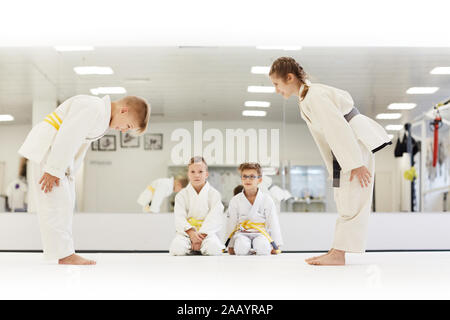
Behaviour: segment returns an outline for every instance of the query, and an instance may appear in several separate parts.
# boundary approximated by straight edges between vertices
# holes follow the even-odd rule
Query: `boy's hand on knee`
[[[44,173],[39,182],[39,183],[41,186],[41,190],[45,191],[43,192],[46,193],[51,192],[54,185],[59,186],[59,183],[60,179],[48,173]]]
[[[192,228],[192,229],[187,230],[186,232],[189,236],[192,244],[192,250],[197,251],[199,251],[203,240],[203,238],[200,233],[199,233]]]

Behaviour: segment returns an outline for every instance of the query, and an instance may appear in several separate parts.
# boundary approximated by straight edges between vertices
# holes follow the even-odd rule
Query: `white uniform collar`
[[[262,192],[260,187],[258,187],[254,203],[255,204],[257,200],[258,199],[262,197],[263,192]],[[250,203],[250,202],[246,196],[245,194],[245,190],[243,189],[241,192],[242,195],[241,196]]]
[[[193,186],[192,186],[190,182],[187,187],[187,188],[191,193],[199,196],[205,194],[205,193],[207,194],[209,190],[210,186],[208,181],[207,180],[205,184],[202,188],[198,194],[197,192]]]
[[[109,96],[107,95],[102,98],[105,104],[105,110],[106,110],[104,122],[105,128],[105,132],[109,129],[109,125],[111,120],[111,101]]]

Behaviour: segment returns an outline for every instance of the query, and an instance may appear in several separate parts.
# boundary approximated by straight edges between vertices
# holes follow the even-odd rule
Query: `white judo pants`
[[[339,216],[336,223],[334,240],[332,248],[348,252],[361,253],[365,251],[369,216],[371,211],[374,181],[375,163],[374,154],[363,144],[359,140],[359,145],[361,150],[364,164],[372,174],[370,186],[362,188],[360,184],[359,179],[354,177],[350,183],[350,178],[351,172],[341,173],[340,178],[340,187],[334,188],[334,196]]]
[[[72,233],[72,222],[75,204],[75,186],[74,179],[66,176],[59,181],[59,186],[54,186],[51,192],[45,193],[41,189],[41,185],[39,185],[39,181],[44,173],[43,168],[43,164],[38,164],[31,162],[30,183],[30,188],[38,217],[44,254],[45,259],[60,259],[71,255],[75,253]]]
[[[249,255],[251,252],[251,248],[255,251],[256,255],[270,255],[271,253],[272,247],[266,237],[260,233],[238,233],[233,237],[235,237],[234,244],[234,250],[236,255]]]
[[[223,251],[221,251],[225,248],[224,245],[216,234],[211,234],[206,237],[202,242],[200,249],[202,255],[208,255],[212,256],[221,255]],[[169,252],[171,255],[178,256],[188,255],[192,249],[192,244],[189,236],[181,234],[177,234],[173,240],[170,247]]]

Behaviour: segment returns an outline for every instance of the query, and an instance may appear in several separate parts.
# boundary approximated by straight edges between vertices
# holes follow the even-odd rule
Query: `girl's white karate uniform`
[[[258,189],[257,195],[253,205],[249,201],[246,197],[243,191],[232,198],[229,203],[227,225],[227,237],[242,223],[247,220],[253,223],[265,223],[265,229],[275,243],[279,246],[283,245],[279,221],[276,206],[270,195]],[[267,238],[257,230],[253,229],[237,231],[233,236],[228,246],[233,247],[236,255],[249,255],[252,247],[257,255],[271,255],[272,246]]]
[[[174,178],[172,177],[170,178],[161,178],[153,181],[140,195],[137,201],[142,207],[144,212],[159,213],[161,208],[162,203],[166,197],[170,196],[173,192],[174,184]],[[150,201],[151,205],[149,206]]]
[[[75,190],[74,179],[76,171],[80,167],[91,142],[100,138],[108,131],[111,115],[111,102],[108,96],[101,98],[84,95],[80,95],[68,99],[54,110],[61,122],[56,117],[52,117],[56,125],[43,121],[33,127],[19,151],[21,155],[30,160],[31,166],[29,188],[35,203],[40,225],[44,254],[47,259],[61,259],[74,253],[74,247],[72,233],[72,220],[75,203]],[[51,192],[45,193],[41,189],[39,181],[44,173],[48,173],[59,178],[59,186],[54,186]]]
[[[198,194],[190,183],[176,195],[174,211],[175,218],[176,236],[172,242],[169,250],[171,255],[188,255],[191,251],[191,241],[186,231],[192,228],[194,228],[201,233],[207,234],[207,236],[203,241],[200,250],[203,255],[221,255],[222,251],[225,247],[218,237],[218,233],[224,225],[224,207],[221,201],[221,194],[207,182]],[[198,220],[203,220],[202,226],[198,229],[194,227],[187,221],[191,218]]]
[[[354,107],[353,99],[348,92],[325,85],[314,83],[309,83],[309,89],[303,100],[299,99],[299,107],[302,117],[306,122],[324,160],[330,176],[333,177],[333,153],[341,167],[340,176],[340,186],[333,189],[339,217],[336,224],[333,248],[349,252],[365,252],[368,220],[371,209],[375,166],[373,152],[391,143],[389,138],[383,127],[371,119],[361,114],[354,116],[349,122],[344,118]],[[370,186],[362,188],[358,178],[355,177],[349,182],[351,170],[366,165],[372,176]],[[302,86],[299,93],[300,98],[305,87]]]

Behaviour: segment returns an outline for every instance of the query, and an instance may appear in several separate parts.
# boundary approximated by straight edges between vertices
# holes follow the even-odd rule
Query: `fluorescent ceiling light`
[[[386,128],[386,130],[391,131],[398,131],[402,129],[403,129],[404,126],[402,125],[388,125],[384,128]]]
[[[251,73],[256,74],[269,74],[270,70],[270,66],[253,66],[251,69]]]
[[[412,87],[408,89],[406,93],[409,94],[431,94],[436,92],[439,88],[440,87]]]
[[[450,74],[450,67],[437,67],[432,70],[431,70],[430,74],[444,75],[447,74],[447,75]]]
[[[393,103],[386,107],[390,110],[410,110],[416,107],[418,105],[414,103]]]
[[[121,87],[97,87],[99,88],[94,88],[90,90],[92,94],[96,95],[101,94],[122,94],[126,93],[126,92],[125,88]]]
[[[267,115],[266,111],[254,110],[244,110],[242,113],[243,116],[248,116],[263,117]]]
[[[63,52],[80,51],[90,51],[94,50],[94,47],[90,46],[55,46],[54,49],[59,52]]]
[[[300,46],[258,46],[255,48],[262,50],[276,50],[293,51],[297,51],[302,49],[302,47]]]
[[[112,74],[114,73],[112,69],[113,68],[108,67],[88,66],[84,66],[80,67],[74,67],[74,71],[78,74],[81,75],[107,75]]]
[[[249,86],[248,88],[248,92],[261,93],[274,93],[275,91],[275,87],[269,86]]]
[[[401,113],[381,113],[376,116],[376,119],[398,119],[402,117]]]
[[[266,101],[246,101],[245,104],[246,107],[266,107],[264,108],[270,107],[271,103]]]
[[[7,114],[0,114],[0,121],[13,121],[14,119],[15,118],[11,115]]]

